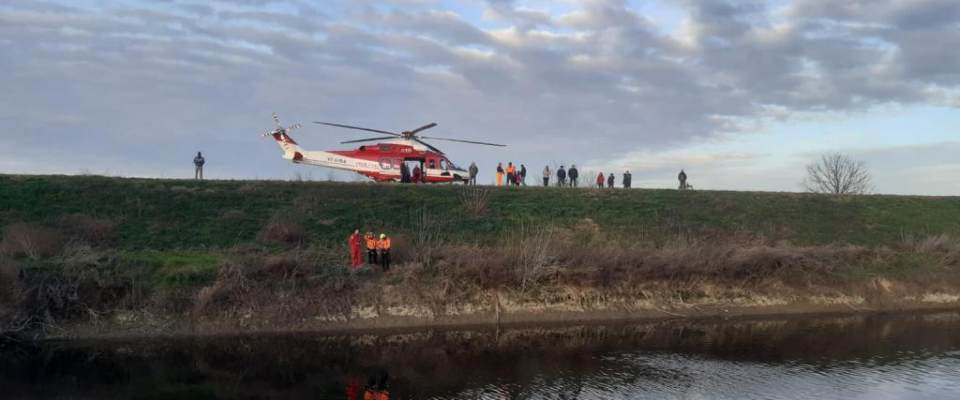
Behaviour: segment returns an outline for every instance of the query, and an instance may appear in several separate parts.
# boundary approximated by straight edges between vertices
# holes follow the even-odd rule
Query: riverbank
[[[960,205],[960,199],[889,196],[838,197],[785,193],[529,188],[479,188],[326,183],[231,181],[206,182],[82,177],[0,177],[0,330],[17,331],[36,337],[88,337],[102,335],[219,334],[241,332],[325,331],[483,324],[538,323],[938,309],[960,308]],[[395,265],[388,273],[375,268],[348,269],[345,237],[355,227],[393,235]]]

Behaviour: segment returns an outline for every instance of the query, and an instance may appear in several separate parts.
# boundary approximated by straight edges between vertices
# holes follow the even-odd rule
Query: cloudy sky
[[[355,179],[353,175],[285,163],[276,146],[258,136],[272,126],[271,113],[276,111],[285,123],[325,120],[399,131],[437,121],[431,134],[507,143],[507,149],[438,143],[456,163],[478,162],[485,182],[497,160],[525,163],[535,176],[546,164],[575,163],[587,172],[632,170],[636,187],[674,187],[677,170],[685,168],[696,188],[713,189],[799,191],[805,164],[823,152],[840,151],[865,161],[873,173],[876,193],[960,195],[960,2],[953,0],[742,0],[356,0],[116,1],[94,0],[0,1],[0,140],[0,173],[85,173],[173,178],[191,176],[193,153],[204,150],[210,178]],[[307,149],[346,149],[337,142],[361,137],[353,132],[308,124],[293,135]]]

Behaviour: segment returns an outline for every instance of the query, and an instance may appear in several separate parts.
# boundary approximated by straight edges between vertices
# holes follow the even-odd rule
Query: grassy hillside
[[[875,246],[898,242],[906,235],[960,234],[960,199],[939,197],[876,196],[841,198],[803,194],[741,192],[650,190],[583,190],[531,188],[511,189],[489,188],[487,212],[475,213],[465,210],[461,186],[405,186],[393,185],[238,181],[188,181],[49,176],[0,176],[0,227],[19,222],[56,226],[67,216],[81,214],[116,225],[115,246],[121,249],[179,250],[221,248],[252,241],[271,219],[300,222],[308,241],[341,242],[352,228],[383,230],[394,233],[408,233],[423,213],[440,223],[437,227],[450,240],[489,243],[522,225],[572,225],[588,219],[605,232],[649,240],[680,234],[703,236],[741,234],[760,236],[772,240],[785,240],[799,245],[841,243]]]
[[[808,194],[661,190],[511,188],[246,181],[196,181],[49,176],[0,176],[0,330],[37,329],[47,331],[64,323],[111,321],[140,327],[153,326],[142,318],[194,324],[235,324],[223,329],[317,327],[328,323],[392,317],[431,319],[484,314],[533,315],[550,310],[604,311],[628,315],[689,307],[727,307],[841,303],[848,307],[960,303],[960,229],[960,199],[894,196],[833,197]],[[394,235],[396,267],[387,274],[370,267],[350,272],[345,238],[355,228]]]

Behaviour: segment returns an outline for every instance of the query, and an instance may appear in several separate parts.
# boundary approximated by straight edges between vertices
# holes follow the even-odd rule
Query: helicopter
[[[397,182],[405,180],[401,170],[413,162],[421,172],[417,177],[415,173],[409,175],[411,180],[427,183],[466,183],[469,179],[469,172],[450,161],[441,150],[425,142],[424,139],[456,142],[489,146],[504,147],[507,145],[449,138],[421,136],[420,132],[436,127],[437,123],[430,123],[412,130],[395,132],[320,121],[314,121],[315,124],[382,134],[386,136],[344,141],[340,144],[377,142],[373,144],[364,144],[354,150],[310,151],[302,149],[288,133],[303,126],[299,123],[284,128],[275,112],[273,117],[275,128],[263,134],[264,137],[272,137],[284,152],[282,158],[297,164],[303,164],[357,172],[377,182]]]

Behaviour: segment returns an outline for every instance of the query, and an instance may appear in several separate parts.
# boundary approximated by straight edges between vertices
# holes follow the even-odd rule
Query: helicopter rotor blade
[[[391,139],[395,139],[395,137],[393,136],[385,136],[387,137],[382,137],[370,138],[353,140],[340,142],[342,144],[356,143],[363,142],[374,141]]]
[[[414,135],[419,132],[432,128],[437,126],[437,123],[432,123],[425,125],[416,129],[408,132],[413,135]]]
[[[501,147],[506,147],[506,145],[493,143],[475,141],[456,139],[436,137],[418,136],[418,138],[422,139],[439,140],[457,142],[473,144],[492,146]]]
[[[435,152],[440,154],[444,154],[441,150],[423,141],[418,137],[414,137],[411,139],[425,146],[431,150]]]
[[[343,128],[350,129],[366,131],[391,135],[396,137],[403,136],[397,133],[386,131],[359,127],[341,124],[331,123],[326,122],[314,121],[315,124],[318,124]]]
[[[290,126],[285,129],[287,131],[289,131],[301,128],[303,126],[299,123],[297,123],[295,124]]]

